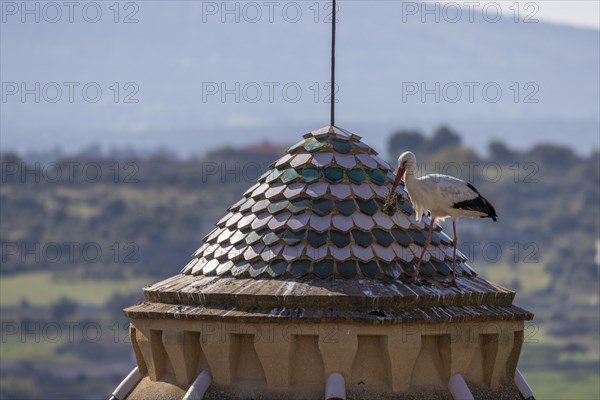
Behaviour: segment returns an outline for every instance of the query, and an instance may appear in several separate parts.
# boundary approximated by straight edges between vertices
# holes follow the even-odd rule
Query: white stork
[[[472,217],[491,218],[496,221],[497,214],[492,204],[479,193],[471,184],[452,176],[437,174],[430,174],[416,179],[414,174],[416,166],[416,156],[411,152],[405,152],[398,158],[398,170],[391,193],[395,193],[396,188],[402,177],[411,202],[416,214],[416,218],[419,222],[423,214],[428,210],[431,218],[428,234],[415,270],[413,274],[405,283],[411,283],[416,281],[425,252],[429,244],[436,219],[443,220],[449,217],[452,219],[454,240],[452,280],[448,284],[456,287],[455,273],[457,240],[456,225],[456,220],[461,217]]]

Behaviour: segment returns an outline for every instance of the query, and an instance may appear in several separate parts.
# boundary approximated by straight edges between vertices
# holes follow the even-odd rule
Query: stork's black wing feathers
[[[492,218],[495,222],[497,219],[497,215],[495,209],[491,203],[480,194],[474,186],[469,183],[466,183],[467,185],[477,196],[472,199],[459,202],[453,204],[453,208],[459,209],[470,210],[480,212],[487,215],[481,218],[487,217]]]

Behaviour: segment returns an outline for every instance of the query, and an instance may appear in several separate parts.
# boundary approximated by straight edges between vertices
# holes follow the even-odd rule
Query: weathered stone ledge
[[[477,277],[459,279],[459,289],[444,286],[442,282],[430,278],[425,285],[407,285],[399,281],[353,280],[340,279],[318,280],[239,279],[232,278],[179,275],[144,288],[145,302],[183,305],[202,306],[210,308],[263,309],[327,309],[332,308],[342,311],[367,311],[375,309],[394,311],[413,310],[417,308],[447,307],[510,306],[515,296],[514,292]]]
[[[477,322],[520,320],[529,320],[533,319],[533,314],[516,306],[480,306],[416,308],[409,310],[399,310],[393,311],[375,308],[368,311],[351,311],[332,308],[328,309],[280,308],[242,310],[234,308],[212,308],[201,306],[193,306],[143,302],[123,310],[130,319],[165,319],[219,321],[234,321],[242,323],[265,323],[286,321],[290,322],[330,322],[337,323],[346,322],[368,324],[434,323]]]

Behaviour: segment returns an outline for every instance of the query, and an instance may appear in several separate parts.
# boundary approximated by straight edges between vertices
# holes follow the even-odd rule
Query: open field
[[[39,271],[8,276],[3,276],[0,280],[0,303],[2,307],[17,306],[25,299],[31,306],[46,306],[64,297],[68,298],[82,304],[101,305],[117,293],[128,293],[134,291],[141,291],[142,287],[158,279],[143,277],[129,277],[120,280],[102,279],[60,279],[50,272]]]
[[[595,400],[600,398],[600,377],[597,370],[583,373],[582,372],[554,371],[526,371],[524,375],[529,384],[534,390],[536,399],[541,400]]]

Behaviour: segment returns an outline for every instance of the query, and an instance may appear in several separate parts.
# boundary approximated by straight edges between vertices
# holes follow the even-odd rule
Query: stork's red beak
[[[397,187],[405,172],[405,168],[399,168],[399,169],[396,175],[394,183],[394,188]]]
[[[403,176],[405,172],[405,168],[399,168],[395,178],[391,193],[394,193]]]

